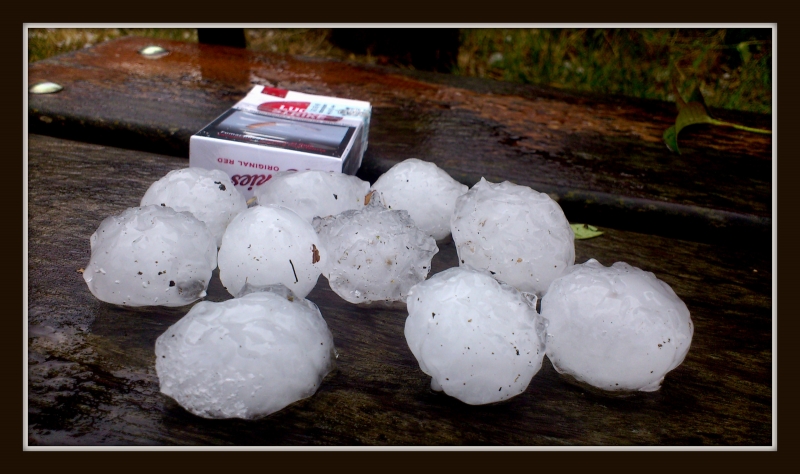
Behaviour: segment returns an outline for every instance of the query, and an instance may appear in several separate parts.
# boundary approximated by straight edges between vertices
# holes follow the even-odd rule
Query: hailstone
[[[406,211],[384,209],[379,199],[373,198],[368,205],[359,210],[350,210],[335,216],[314,219],[314,225],[329,256],[324,271],[332,290],[345,300],[352,303],[365,303],[373,301],[404,301],[410,288],[427,277],[433,256],[439,251],[434,239],[416,227]]]
[[[472,405],[484,404],[502,401],[523,393],[533,377],[541,368],[545,350],[543,339],[544,323],[535,310],[536,295],[523,294],[512,287],[496,280],[487,272],[465,267],[454,267],[435,275],[410,289],[407,301],[408,315],[405,326],[406,340],[422,371],[432,377],[431,387]]]
[[[572,375],[575,379],[605,390],[618,391],[658,391],[666,374],[681,363],[688,352],[693,334],[693,325],[687,307],[668,285],[650,273],[622,262],[606,267],[592,259],[583,264],[572,267],[567,274],[554,281],[541,302],[542,316],[550,321],[547,330],[547,355],[558,372]]]
[[[506,282],[521,291],[543,295],[552,281],[562,275],[575,261],[574,234],[560,206],[546,194],[508,182],[493,184],[482,178],[470,191],[457,199],[455,211],[451,220],[451,229],[460,262],[478,268],[488,270],[499,280]]]
[[[417,227],[438,240],[446,238],[450,233],[450,221],[455,207],[456,199],[468,191],[469,187],[456,181],[446,172],[433,163],[411,158],[395,165],[385,173],[381,175],[372,187],[373,191],[379,194],[385,207],[391,209],[407,211]]]
[[[194,167],[171,171],[166,175],[151,185],[141,200],[141,206],[152,205],[160,205],[170,207],[178,211],[187,211],[206,224],[215,237],[218,248],[221,244],[222,236],[229,222],[239,213],[247,209],[246,200],[231,182],[227,174],[220,170],[210,170]]]
[[[317,306],[307,300],[294,296],[281,285],[265,291],[256,292],[220,303],[200,302],[156,340],[155,348],[157,373],[162,393],[171,397],[191,413],[206,418],[238,418],[251,419],[266,416],[315,393],[323,379],[334,367],[335,355],[332,336]]]
[[[277,205],[254,206],[236,216],[229,225],[224,234],[218,256],[221,282],[232,296],[238,294],[247,282],[254,286],[282,283],[301,298],[305,298],[315,286],[326,258],[326,254],[312,225],[293,211]]]
[[[369,190],[369,183],[354,176],[341,173],[313,170],[293,172],[280,172],[258,188],[255,195],[260,205],[276,204],[289,208],[311,223],[314,217],[324,217],[338,214],[347,210],[362,208],[365,203],[365,197]]]
[[[215,240],[206,225],[187,212],[178,212],[171,208],[159,206],[145,206],[128,209],[119,215],[106,218],[90,238],[91,258],[83,274],[84,279],[93,295],[102,301],[127,306],[183,306],[204,297],[213,271],[217,265],[217,249]]]

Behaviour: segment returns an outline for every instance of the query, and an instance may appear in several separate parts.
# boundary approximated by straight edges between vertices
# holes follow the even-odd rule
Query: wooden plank
[[[34,135],[29,138],[28,189],[29,441],[31,445],[515,445],[772,445],[772,340],[771,257],[769,249],[711,245],[610,229],[600,238],[575,242],[578,263],[593,257],[607,265],[620,260],[653,272],[669,284],[688,305],[696,328],[692,346],[684,363],[668,375],[661,391],[624,398],[593,393],[558,375],[547,360],[525,393],[501,405],[469,406],[429,388],[429,378],[420,371],[402,336],[406,311],[403,304],[362,307],[348,304],[332,292],[322,277],[308,298],[318,304],[331,330],[339,353],[338,370],[326,378],[317,394],[260,421],[207,420],[192,416],[159,391],[154,365],[154,340],[188,311],[189,307],[132,309],[102,303],[92,296],[78,271],[90,260],[89,237],[104,218],[137,204],[149,185],[169,171],[187,165],[183,159]],[[433,273],[458,264],[453,244],[443,245],[433,263]],[[215,274],[207,299],[217,302],[230,298]]]
[[[371,101],[374,107],[369,146],[359,176],[372,181],[396,162],[413,156],[435,162],[466,184],[482,176],[496,180],[505,176],[557,197],[567,213],[575,219],[620,228],[710,242],[752,240],[768,246],[771,226],[772,190],[771,137],[721,128],[689,129],[681,134],[682,156],[669,153],[660,136],[676,120],[675,104],[564,92],[551,89],[452,76],[251,52],[245,50],[140,38],[126,38],[29,65],[29,84],[49,79],[66,87],[55,95],[29,95],[29,127],[32,132],[114,146],[188,157],[188,138],[238,100],[256,83],[302,91]],[[762,128],[771,127],[770,116],[714,110],[720,118]],[[170,50],[170,55],[151,61],[136,52],[153,41]]]

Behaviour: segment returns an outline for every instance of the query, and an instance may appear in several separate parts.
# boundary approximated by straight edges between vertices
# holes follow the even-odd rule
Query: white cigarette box
[[[190,138],[190,167],[225,170],[239,191],[248,199],[254,195],[256,189],[279,171],[294,170],[319,170],[356,174],[367,146],[371,106],[369,102],[308,94],[257,85],[244,98]]]

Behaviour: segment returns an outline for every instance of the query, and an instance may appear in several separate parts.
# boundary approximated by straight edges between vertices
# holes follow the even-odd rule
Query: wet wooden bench
[[[215,46],[127,38],[29,65],[28,82],[54,81],[65,88],[57,94],[28,96],[28,438],[31,445],[252,445],[275,446],[358,445],[400,446],[721,445],[770,446],[773,442],[772,146],[770,137],[723,129],[686,130],[680,136],[683,155],[669,153],[660,138],[676,117],[675,104],[591,95],[444,75],[258,53]],[[501,404],[475,407],[433,391],[404,340],[405,305],[353,306],[335,295],[322,277],[308,298],[320,306],[339,352],[338,366],[314,396],[259,421],[207,420],[193,416],[159,392],[154,366],[154,341],[189,308],[119,308],[94,299],[78,271],[89,262],[89,237],[104,218],[136,205],[150,184],[170,170],[188,166],[188,138],[242,97],[255,84],[370,101],[373,107],[369,147],[358,175],[372,182],[395,163],[412,156],[434,162],[464,183],[510,180],[548,193],[558,200],[570,221],[594,224],[606,232],[599,238],[576,241],[577,264],[594,257],[607,266],[620,260],[650,271],[672,286],[690,309],[696,332],[686,361],[668,375],[660,391],[624,397],[595,393],[557,374],[547,359],[525,393]],[[770,116],[713,110],[722,119],[770,129]],[[451,243],[440,246],[431,273],[457,265],[456,251]],[[167,48],[169,56],[147,60],[137,52],[151,43]],[[215,273],[206,299],[220,301],[230,298]]]

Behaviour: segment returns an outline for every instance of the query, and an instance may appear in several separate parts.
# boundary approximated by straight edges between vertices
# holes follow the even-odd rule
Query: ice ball
[[[681,363],[688,352],[693,334],[693,325],[687,307],[669,286],[651,273],[621,262],[606,267],[592,259],[583,264],[572,267],[567,274],[554,281],[541,303],[542,316],[550,321],[547,330],[547,355],[558,372],[569,374],[578,380],[605,390],[618,391],[658,391],[666,374]]]
[[[314,219],[314,225],[329,256],[324,272],[334,292],[347,301],[353,303],[365,303],[375,301],[404,301],[410,288],[426,278],[430,270],[431,260],[438,250],[435,240],[430,236],[416,227],[406,211],[385,209],[377,197],[362,209],[346,211],[336,216]]]
[[[305,298],[314,287],[321,272],[322,265],[326,260],[326,254],[312,225],[293,211],[277,205],[254,206],[236,216],[229,225],[224,234],[218,256],[221,282],[232,296],[238,294],[247,282],[253,285],[283,284],[301,298]]]
[[[315,393],[323,379],[334,367],[335,355],[332,336],[317,306],[309,301],[293,295],[281,285],[283,291],[256,292],[220,303],[200,302],[156,340],[155,348],[157,373],[162,393],[171,397],[192,414],[207,418],[238,418],[251,419],[266,416]]]
[[[446,172],[433,163],[411,158],[395,165],[385,173],[381,175],[372,187],[373,191],[379,194],[384,206],[389,209],[406,210],[416,225],[437,240],[445,239],[450,233],[450,221],[455,207],[456,199],[468,191],[469,187],[456,181]]]
[[[412,288],[408,294],[407,305],[409,314],[405,326],[405,337],[423,372],[431,376],[431,387],[472,405],[484,404],[502,401],[523,393],[533,377],[541,368],[545,350],[543,339],[544,324],[535,310],[536,295],[523,294],[512,287],[496,280],[487,272],[465,267],[454,267],[439,273]]]
[[[495,184],[482,179],[471,190],[459,198],[450,224],[460,263],[490,271],[497,279],[505,282],[524,292],[532,292],[542,297],[552,281],[562,275],[574,262],[575,256],[573,232],[560,206],[545,193],[540,193],[528,187],[506,182]]]
[[[324,217],[341,213],[347,210],[358,209],[364,206],[366,195],[369,191],[369,183],[356,177],[341,173],[313,170],[293,172],[281,172],[258,188],[255,195],[260,205],[276,204],[289,208],[311,223],[314,217]]]
[[[152,205],[160,205],[170,207],[178,211],[188,211],[208,226],[215,238],[217,247],[221,245],[222,236],[229,222],[239,213],[247,208],[246,200],[231,182],[227,174],[220,170],[210,170],[193,167],[183,169],[173,170],[150,186],[141,201],[141,206]]]
[[[128,209],[119,215],[106,218],[90,238],[91,254],[90,261],[82,275],[94,297],[109,303],[130,306],[183,306],[204,297],[213,271],[217,265],[217,249],[214,237],[205,224],[187,212],[178,212],[169,207],[155,206],[146,206]]]

